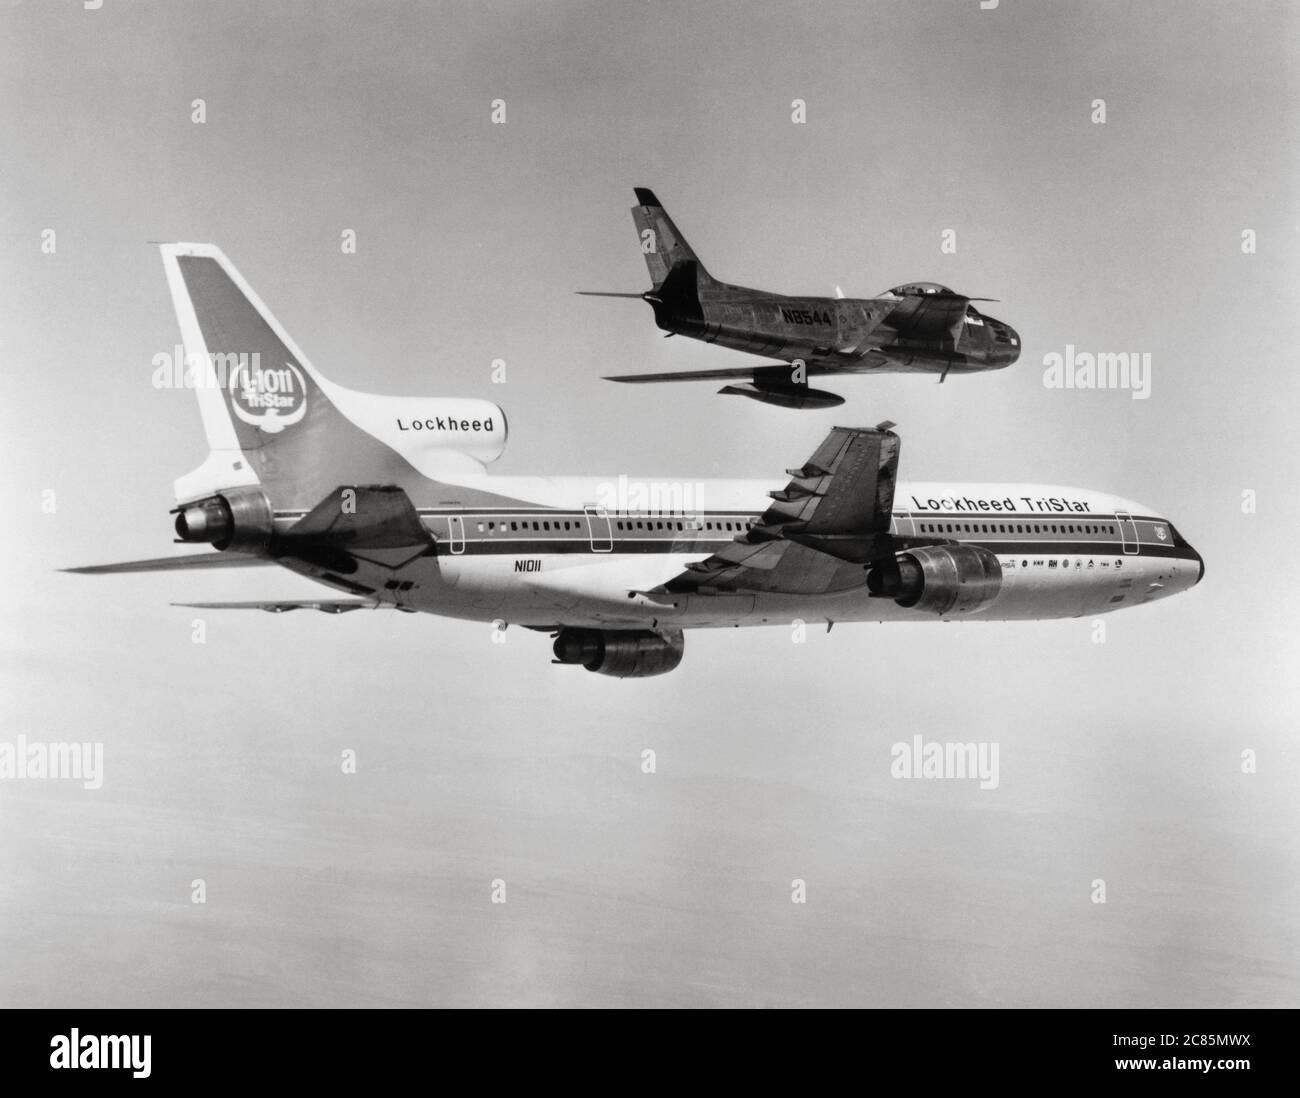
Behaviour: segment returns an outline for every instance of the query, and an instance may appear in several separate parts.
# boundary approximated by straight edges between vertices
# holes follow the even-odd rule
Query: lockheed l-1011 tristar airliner
[[[218,552],[72,569],[94,573],[277,564],[325,585],[344,597],[187,605],[343,611],[384,606],[551,632],[556,661],[619,677],[658,675],[679,665],[686,629],[812,622],[1048,619],[1094,615],[1166,598],[1198,583],[1202,560],[1165,515],[1107,492],[1031,483],[896,483],[900,441],[888,422],[873,428],[835,428],[801,465],[757,479],[703,479],[674,494],[664,480],[587,476],[490,477],[483,467],[503,453],[508,427],[501,408],[482,400],[371,395],[343,389],[321,376],[221,251],[211,244],[168,244],[160,249],[184,344],[186,371],[199,403],[210,454],[198,469],[176,482],[175,528],[181,541],[214,545]]]

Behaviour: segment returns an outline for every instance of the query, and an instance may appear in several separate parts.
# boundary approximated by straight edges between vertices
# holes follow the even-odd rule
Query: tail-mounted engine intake
[[[900,554],[893,563],[875,567],[867,575],[867,585],[871,596],[892,598],[901,606],[944,615],[976,612],[989,606],[999,594],[1002,581],[1001,567],[996,555],[975,545],[921,546]]]
[[[197,543],[210,543],[219,550],[234,549],[247,552],[257,552],[268,547],[273,531],[273,513],[266,495],[258,488],[236,488],[227,490],[215,496],[184,505],[176,510],[175,530],[181,541]]]
[[[621,678],[653,676],[669,672],[680,664],[684,649],[684,637],[681,631],[654,632],[647,630],[598,630],[566,627],[557,634],[554,644],[555,662],[562,664],[580,664],[590,671]]]

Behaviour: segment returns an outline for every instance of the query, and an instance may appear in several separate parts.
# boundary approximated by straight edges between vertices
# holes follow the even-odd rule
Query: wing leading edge
[[[625,375],[605,375],[602,380],[636,384],[667,382],[745,379],[766,374],[773,376],[789,376],[792,366],[788,363],[769,363],[752,366]],[[842,375],[877,372],[891,363],[889,355],[878,349],[871,349],[850,362],[810,357],[805,359],[804,377]]]

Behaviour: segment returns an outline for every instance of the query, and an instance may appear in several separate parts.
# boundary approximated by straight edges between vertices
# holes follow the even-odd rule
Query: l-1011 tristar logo
[[[292,363],[286,361],[282,369],[262,369],[259,354],[254,352],[251,366],[243,355],[230,376],[231,406],[239,419],[270,434],[278,433],[303,419],[306,409],[306,387],[302,372]]]

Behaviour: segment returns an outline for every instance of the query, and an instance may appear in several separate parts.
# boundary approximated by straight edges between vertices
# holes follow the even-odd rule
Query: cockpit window
[[[911,296],[941,294],[953,294],[952,290],[940,284],[929,282],[919,282],[915,283],[905,284],[892,288],[889,292],[897,296]]]

